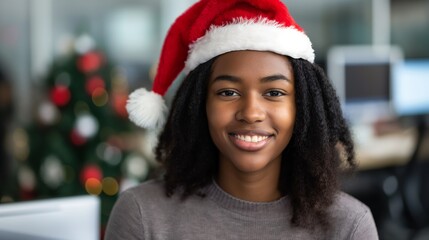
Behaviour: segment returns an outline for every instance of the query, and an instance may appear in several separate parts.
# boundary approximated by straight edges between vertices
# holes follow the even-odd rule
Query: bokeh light
[[[122,157],[122,153],[120,149],[116,147],[111,145],[104,142],[102,142],[97,146],[96,151],[98,157],[103,160],[109,164],[113,166],[118,165],[121,161]]]
[[[98,179],[94,178],[90,178],[85,181],[85,188],[88,193],[92,195],[99,195],[102,191],[102,185],[100,181]]]
[[[22,189],[30,191],[32,191],[35,189],[36,185],[36,178],[35,174],[33,170],[27,166],[23,166],[19,168],[18,173],[18,180],[20,185]]]
[[[97,120],[93,115],[89,114],[83,114],[79,116],[78,116],[76,121],[75,124],[75,128],[78,134],[85,139],[93,137],[98,131],[99,129],[99,124]]]
[[[17,160],[23,161],[27,160],[29,153],[29,141],[27,132],[23,129],[21,128],[17,128],[13,133],[12,138],[13,142],[12,147],[13,145],[13,154]]]
[[[103,179],[102,184],[102,188],[103,192],[107,195],[112,196],[118,193],[119,189],[119,185],[115,178],[109,177],[107,177]]]
[[[96,88],[92,93],[92,100],[95,106],[101,107],[105,105],[108,101],[109,97],[107,91],[103,88]]]

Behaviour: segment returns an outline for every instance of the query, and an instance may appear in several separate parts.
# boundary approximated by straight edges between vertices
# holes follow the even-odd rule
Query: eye
[[[264,94],[265,95],[271,97],[277,97],[286,95],[287,94],[283,92],[278,90],[271,90]]]
[[[234,96],[238,96],[238,93],[236,91],[230,90],[221,90],[223,91],[219,91],[217,94],[221,96],[227,96],[225,97]]]

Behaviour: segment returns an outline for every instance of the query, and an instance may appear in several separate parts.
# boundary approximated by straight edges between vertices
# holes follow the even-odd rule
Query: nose
[[[243,96],[240,100],[240,105],[236,113],[236,120],[243,122],[249,123],[253,123],[260,122],[264,121],[266,117],[266,109],[264,108],[262,103],[258,96],[254,96],[250,95],[248,96]]]

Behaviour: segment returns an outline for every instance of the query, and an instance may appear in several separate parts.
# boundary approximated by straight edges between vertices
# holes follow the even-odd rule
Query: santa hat
[[[171,27],[164,42],[152,91],[148,91],[144,89],[138,89],[131,94],[127,103],[127,108],[130,118],[136,125],[146,128],[158,128],[164,125],[167,110],[163,98],[170,85],[183,70],[187,74],[201,64],[215,57],[228,52],[242,50],[269,51],[297,59],[301,58],[313,62],[314,60],[314,51],[308,37],[300,26],[294,21],[287,8],[280,0],[201,0],[192,6],[178,18]]]

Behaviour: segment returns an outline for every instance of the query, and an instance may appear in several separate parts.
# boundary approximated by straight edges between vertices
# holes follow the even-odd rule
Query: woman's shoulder
[[[149,180],[129,189],[122,191],[111,212],[106,232],[107,239],[141,239],[142,236],[149,237],[145,232],[148,231],[148,228],[153,220],[161,216],[165,219],[173,213],[175,208],[174,201],[167,197],[163,182],[158,180]]]
[[[157,179],[150,179],[139,184],[124,191],[125,192],[131,192],[139,194],[142,192],[150,191],[159,192],[157,193],[165,192],[164,189],[164,181]]]
[[[367,205],[366,205],[354,197],[344,192],[338,192],[335,197],[332,205],[331,210],[333,213],[349,215],[359,215],[364,214],[370,210]]]
[[[167,214],[173,212],[175,208],[177,208],[180,203],[177,196],[174,195],[170,197],[167,196],[164,182],[160,180],[148,180],[136,186],[130,188],[126,190],[121,193],[116,204],[116,208],[120,208],[128,212],[132,211],[136,211],[147,217],[151,217],[157,215],[163,214],[163,213]]]
[[[368,206],[363,203],[359,200],[352,196],[344,192],[338,192],[335,197],[333,202],[329,209],[330,216],[336,221],[340,224],[345,224],[354,223],[366,215],[371,215],[371,212]]]
[[[130,188],[126,190],[121,193],[121,197],[132,198],[140,202],[152,201],[153,200],[158,201],[164,198],[167,198],[163,180],[152,179],[139,184],[139,185]]]
[[[378,239],[377,232],[373,217],[370,208],[366,205],[354,197],[348,194],[343,192],[339,192],[336,196],[333,203],[329,209],[330,215],[332,218],[332,222],[335,227],[336,231],[335,236],[348,236],[347,239]]]

